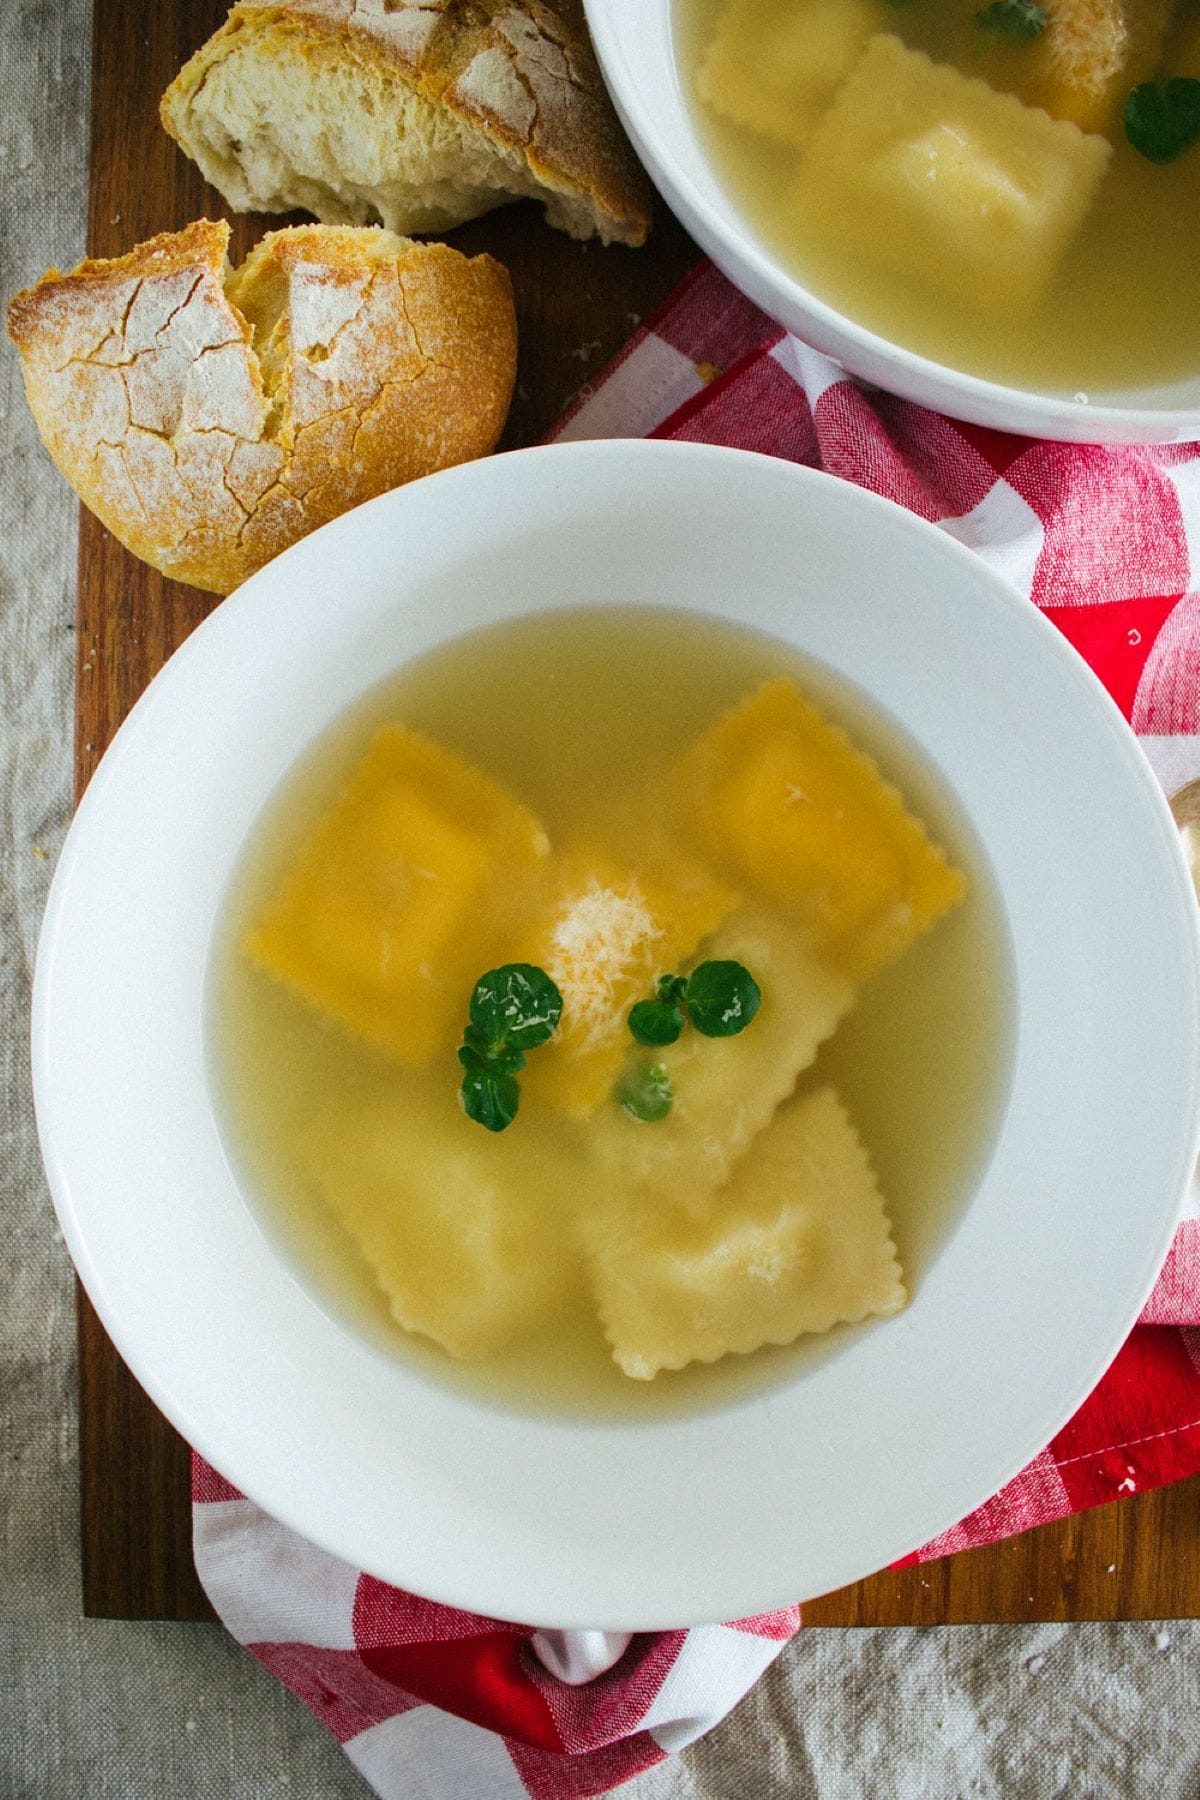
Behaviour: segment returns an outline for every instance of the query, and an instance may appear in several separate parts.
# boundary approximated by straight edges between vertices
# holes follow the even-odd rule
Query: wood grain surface
[[[853,1625],[1129,1618],[1200,1614],[1200,1485],[1198,1479],[935,1564],[886,1573],[806,1607],[809,1624]],[[128,1374],[81,1290],[79,1295],[80,1437],[84,1609],[90,1616],[197,1619],[212,1617],[191,1562],[187,1449]],[[577,245],[545,226],[535,205],[522,203],[458,231],[451,240],[468,252],[486,248],[509,266],[515,284],[521,341],[518,389],[504,444],[513,447],[538,440],[578,390],[697,259],[696,249],[662,207],[649,245],[639,252]],[[158,126],[157,99],[183,62],[224,16],[223,0],[95,0],[89,253],[115,255],[155,233],[225,209]],[[134,560],[85,512],[82,517],[78,590],[76,778],[81,793],[116,728],[150,678],[214,605],[214,598],[171,582]],[[237,219],[231,253],[239,260],[264,228],[261,219]]]

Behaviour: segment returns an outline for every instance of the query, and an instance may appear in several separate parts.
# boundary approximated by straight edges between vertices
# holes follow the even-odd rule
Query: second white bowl
[[[1200,367],[1193,378],[1167,386],[1090,395],[1086,405],[1067,395],[1029,391],[984,380],[927,359],[867,329],[822,300],[788,273],[758,240],[714,172],[697,132],[676,58],[672,26],[673,0],[584,0],[590,29],[615,105],[648,172],[685,227],[735,285],[800,339],[841,362],[848,370],[900,396],[967,421],[1032,436],[1084,442],[1179,442],[1200,438]]]

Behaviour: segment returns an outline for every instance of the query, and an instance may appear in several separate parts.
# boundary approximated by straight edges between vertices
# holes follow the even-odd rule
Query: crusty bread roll
[[[650,226],[649,189],[607,98],[587,33],[580,0],[293,0],[288,4],[246,0],[185,66],[162,100],[161,121],[233,209],[272,212],[301,208],[335,224],[379,221],[394,231],[440,232],[519,196],[540,198],[550,222],[577,237],[641,244]]]
[[[128,548],[169,576],[224,594],[299,537],[367,498],[421,475],[490,452],[503,428],[515,376],[516,328],[508,273],[489,256],[468,259],[444,245],[418,245],[377,228],[301,227],[270,233],[236,271],[226,263],[229,224],[200,221],[177,233],[165,233],[111,261],[85,261],[70,275],[53,270],[10,304],[7,327],[21,354],[27,394],[44,443],[81,498]]]

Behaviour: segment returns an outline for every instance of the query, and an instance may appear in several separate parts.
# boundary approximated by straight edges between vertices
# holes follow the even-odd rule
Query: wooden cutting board
[[[808,1623],[850,1625],[1129,1618],[1200,1614],[1200,1485],[1199,1479],[932,1565],[886,1573],[806,1607]],[[123,1367],[81,1289],[79,1296],[79,1398],[84,1611],[91,1616],[180,1619],[212,1617],[191,1561],[187,1449]],[[516,291],[522,345],[517,394],[504,442],[507,448],[538,441],[575,393],[699,258],[695,247],[662,207],[649,246],[638,252],[576,245],[544,225],[538,208],[524,203],[463,229],[452,240],[466,251],[487,249],[510,267]],[[185,59],[221,21],[223,0],[95,0],[89,253],[109,257],[160,231],[223,212],[223,203],[160,130],[157,99]],[[117,727],[150,678],[215,604],[213,598],[166,580],[128,556],[86,511],[82,516],[78,587],[76,784],[80,794]],[[231,254],[240,261],[265,222],[237,219]]]

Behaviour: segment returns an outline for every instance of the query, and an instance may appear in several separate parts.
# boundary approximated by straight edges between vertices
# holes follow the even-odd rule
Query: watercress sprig
[[[1177,77],[1160,84],[1152,81],[1136,85],[1127,96],[1124,112],[1124,124],[1127,141],[1144,157],[1160,166],[1171,162],[1200,140],[1200,78]]]
[[[705,1037],[726,1037],[737,1035],[753,1021],[761,1001],[761,990],[747,969],[735,960],[714,960],[699,964],[690,976],[667,975],[658,979],[655,997],[636,1003],[628,1015],[629,1030],[637,1042],[650,1046],[663,1046],[677,1041],[687,1020]]]
[[[664,1065],[642,1063],[624,1073],[614,1091],[615,1097],[629,1116],[639,1122],[659,1122],[668,1115],[673,1104],[673,1093],[668,1073]]]
[[[459,1092],[466,1116],[495,1133],[503,1130],[514,1121],[519,1107],[520,1089],[515,1077],[526,1065],[526,1053],[548,1042],[559,1024],[563,1003],[560,991],[550,976],[535,964],[506,964],[486,972],[475,985],[469,1003],[469,1020],[457,1058],[464,1071]]]
[[[702,1035],[712,1038],[732,1037],[741,1033],[755,1018],[761,1002],[761,990],[749,971],[740,962],[729,960],[714,960],[699,964],[687,980],[686,1005],[691,1023]]]
[[[468,1117],[494,1132],[503,1131],[515,1119],[519,1106],[519,1084],[513,1076],[491,1068],[466,1068],[460,1089],[463,1108]]]
[[[700,1034],[711,1038],[732,1037],[747,1028],[759,1010],[762,990],[743,964],[730,960],[712,960],[699,964],[688,977],[668,973],[657,980],[654,995],[633,1005],[626,1020],[635,1042],[652,1048],[675,1043],[689,1022]],[[675,1098],[666,1065],[643,1062],[628,1068],[614,1089],[614,1097],[630,1117],[639,1122],[659,1122],[669,1115]]]
[[[631,1009],[628,1018],[629,1029],[637,1042],[650,1046],[665,1046],[677,1041],[685,1022],[683,1004],[688,984],[686,978],[668,974],[658,980],[654,997],[637,1002]]]

